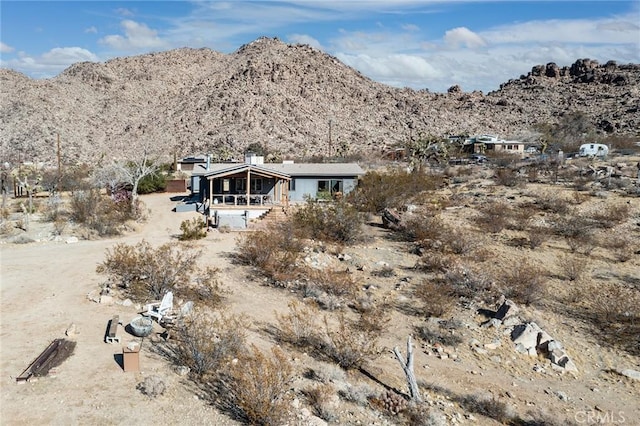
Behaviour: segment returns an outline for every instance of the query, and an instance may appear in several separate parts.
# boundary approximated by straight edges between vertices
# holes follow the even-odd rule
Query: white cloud
[[[92,26],[85,29],[84,32],[87,33],[97,34],[98,32],[97,28],[94,26]]]
[[[317,49],[322,49],[321,43],[316,39],[308,35],[300,34],[292,34],[287,37],[290,43],[306,44]]]
[[[126,8],[119,8],[115,10],[116,13],[121,16],[130,17],[134,16],[134,13],[130,10]]]
[[[417,25],[411,24],[405,24],[401,26],[402,29],[409,32],[416,32],[420,30],[420,29]]]
[[[446,31],[443,39],[445,44],[449,47],[454,48],[466,47],[471,49],[485,46],[486,42],[479,36],[465,27],[459,27]]]
[[[442,77],[442,71],[435,68],[424,58],[416,55],[396,54],[390,54],[373,57],[365,54],[351,55],[344,53],[339,53],[335,56],[341,61],[347,65],[357,69],[374,80],[387,83],[395,86],[402,85],[409,85],[406,83],[411,82],[418,86],[429,80]]]
[[[125,50],[123,51],[168,48],[168,44],[157,35],[157,31],[150,29],[147,25],[130,20],[122,20],[121,25],[124,32],[124,36],[120,35],[108,35],[99,40],[100,43],[117,50]]]
[[[78,47],[66,47],[64,48],[55,48],[39,56],[31,56],[23,52],[18,52],[18,58],[2,62],[2,67],[6,66],[31,76],[36,77],[51,77],[59,73],[72,64],[85,61],[97,62],[99,59],[95,54],[85,49]]]
[[[8,45],[3,42],[0,42],[0,53],[10,53],[14,51],[15,49],[12,47]]]

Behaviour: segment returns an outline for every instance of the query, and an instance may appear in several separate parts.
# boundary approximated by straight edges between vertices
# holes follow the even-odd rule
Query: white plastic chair
[[[173,309],[173,294],[170,290],[163,297],[161,302],[155,302],[145,305],[145,310],[142,314],[156,319],[159,323],[163,318],[163,317],[169,315]]]

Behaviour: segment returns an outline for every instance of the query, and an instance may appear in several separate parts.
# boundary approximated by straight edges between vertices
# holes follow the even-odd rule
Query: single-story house
[[[203,207],[203,211],[218,225],[228,225],[235,228],[246,227],[249,220],[259,217],[275,206],[287,207],[292,203],[299,203],[311,199],[330,199],[349,193],[357,186],[358,178],[364,174],[363,169],[356,163],[296,163],[292,161],[286,161],[282,163],[264,163],[262,157],[250,153],[245,156],[245,163],[209,163],[199,164],[192,170],[191,183],[192,198],[197,198]]]
[[[505,152],[518,155],[522,157],[525,153],[525,148],[526,144],[524,142],[516,141],[509,141],[500,139],[495,135],[490,135],[484,134],[471,139],[466,143],[471,143],[473,146],[473,153],[480,154],[485,154],[488,152]]]

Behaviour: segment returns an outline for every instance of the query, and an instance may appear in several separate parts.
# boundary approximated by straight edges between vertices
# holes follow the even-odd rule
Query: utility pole
[[[332,148],[332,121],[333,121],[330,117],[329,122],[329,132],[328,151],[328,158],[332,157],[331,156]]]

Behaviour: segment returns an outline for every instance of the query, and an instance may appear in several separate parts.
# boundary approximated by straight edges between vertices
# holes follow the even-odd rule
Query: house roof
[[[224,163],[210,163],[208,172],[205,165],[200,165],[192,171],[194,175],[222,177],[221,176],[242,172],[250,168],[251,172],[259,174],[263,173],[269,176],[275,175],[284,178],[310,176],[327,176],[346,177],[361,176],[365,174],[364,170],[357,164],[353,163],[270,163],[257,165],[253,164],[238,163],[234,164]]]
[[[257,175],[267,177],[277,177],[283,179],[289,180],[290,176],[285,173],[267,168],[262,165],[258,165],[241,163],[234,164],[222,163],[224,164],[216,163],[210,165],[209,170],[198,174],[210,178],[218,178],[245,172],[250,171],[253,175]]]

